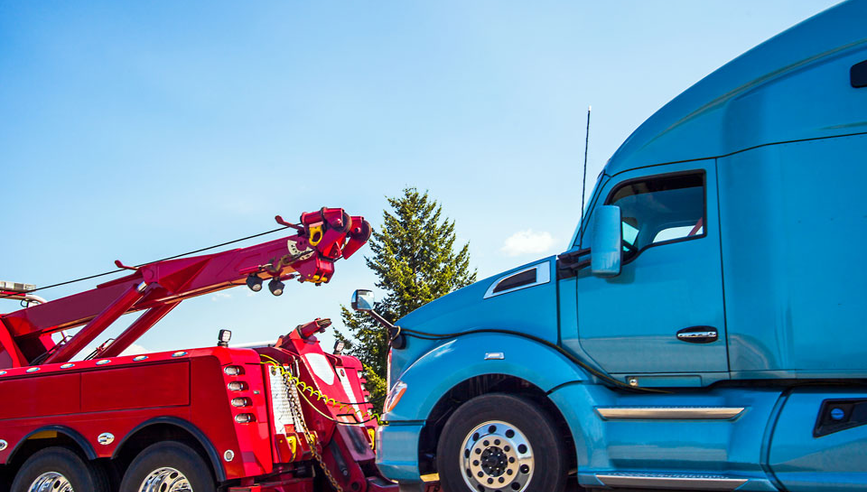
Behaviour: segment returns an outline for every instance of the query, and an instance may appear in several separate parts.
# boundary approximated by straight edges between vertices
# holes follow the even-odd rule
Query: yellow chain
[[[318,401],[324,401],[327,405],[336,406],[340,412],[353,406],[338,401],[323,394],[318,390],[308,385],[292,374],[276,360],[268,356],[260,354],[262,358],[270,359],[262,364],[275,366],[283,376],[284,383],[288,390],[295,388],[314,410],[318,411],[303,393],[307,391],[311,398],[315,396]],[[327,466],[318,450],[319,442],[315,432],[309,429],[303,433],[314,457],[319,464],[330,484],[338,492],[345,492]],[[300,408],[294,404],[294,400],[290,398],[290,404],[297,422],[304,422],[304,418]],[[339,424],[352,425],[360,425],[340,422],[323,414],[322,415]],[[379,415],[373,412],[367,412],[379,422]],[[363,414],[358,409],[358,415],[363,422]]]
[[[301,396],[309,403],[311,403],[305,392],[317,401],[321,401],[330,406],[336,408],[339,413],[351,412],[358,419],[360,423],[351,423],[338,421],[326,415],[322,415],[339,424],[346,425],[363,425],[364,420],[364,414],[360,409],[356,411],[351,404],[341,402],[324,394],[317,389],[307,384],[298,377],[293,375],[288,371],[274,359],[265,355],[260,356],[269,360],[263,363],[273,365],[277,367],[286,382],[287,386],[293,386],[298,389]],[[370,417],[376,419],[378,424],[382,424],[381,415],[369,409],[367,413]],[[368,402],[364,402],[363,405],[373,405]]]

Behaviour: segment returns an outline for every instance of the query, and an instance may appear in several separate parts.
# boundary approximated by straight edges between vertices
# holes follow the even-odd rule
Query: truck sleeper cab
[[[418,490],[438,479],[448,492],[553,491],[562,489],[568,477],[584,488],[624,489],[792,491],[855,490],[867,483],[867,336],[863,315],[867,261],[859,252],[867,237],[867,206],[861,189],[867,180],[867,54],[867,2],[844,2],[761,44],[694,85],[648,119],[617,150],[600,175],[572,242],[563,254],[531,262],[442,297],[399,320],[403,348],[392,347],[387,422],[377,430],[377,465],[404,490]]]

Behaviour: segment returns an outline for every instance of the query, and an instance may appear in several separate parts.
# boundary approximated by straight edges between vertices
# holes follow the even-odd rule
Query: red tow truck
[[[302,325],[269,345],[255,348],[229,348],[227,331],[221,331],[217,346],[123,357],[122,352],[183,300],[246,284],[252,291],[259,291],[266,280],[272,293],[278,296],[289,278],[321,285],[334,276],[334,263],[355,253],[370,238],[370,225],[361,217],[348,215],[340,208],[302,214],[298,225],[276,219],[295,234],[249,247],[211,254],[167,260],[130,268],[131,274],[76,294],[47,302],[32,293],[33,286],[1,282],[0,296],[21,300],[25,308],[0,316],[0,489],[16,492],[309,492],[320,490],[363,492],[397,491],[397,486],[383,478],[375,467],[372,438],[376,423],[356,358],[323,352],[314,335],[331,324],[322,318]],[[81,360],[71,360],[123,314],[141,311],[141,315],[116,338]],[[80,331],[55,343],[51,334],[78,327]]]

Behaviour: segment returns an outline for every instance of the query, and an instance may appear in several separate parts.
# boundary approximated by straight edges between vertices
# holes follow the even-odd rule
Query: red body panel
[[[187,361],[170,363],[150,364],[146,369],[139,367],[128,367],[86,372],[81,375],[81,412],[96,412],[145,408],[152,407],[156,402],[160,407],[171,406],[184,406],[190,404],[190,367]]]

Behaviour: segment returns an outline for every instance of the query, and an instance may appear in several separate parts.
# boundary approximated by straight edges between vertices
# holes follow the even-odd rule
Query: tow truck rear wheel
[[[440,436],[437,451],[437,467],[440,479],[446,492],[558,492],[564,488],[567,471],[566,453],[548,415],[530,400],[506,394],[490,394],[477,397],[460,406],[448,420]]]
[[[194,450],[182,443],[173,441],[167,441],[154,444],[144,449],[132,462],[124,475],[119,492],[215,492],[215,484],[207,464]]]
[[[108,481],[104,470],[87,461],[74,451],[64,447],[50,447],[34,453],[24,464],[16,475],[11,488],[11,492],[108,492]]]

